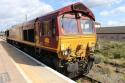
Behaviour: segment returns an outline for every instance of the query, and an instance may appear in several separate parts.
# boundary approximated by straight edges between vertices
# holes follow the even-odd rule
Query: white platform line
[[[33,83],[27,76],[20,67],[20,66],[16,64],[14,60],[11,58],[9,58],[11,61],[16,67],[20,73],[26,81],[28,83]],[[8,45],[10,45],[9,43]],[[5,40],[4,39],[4,41],[5,41]]]
[[[46,69],[54,73],[58,76],[65,80],[69,83],[76,83],[76,82],[67,77],[60,73],[49,67],[36,59],[32,57],[26,53],[20,50],[12,45],[8,43],[9,45],[13,47],[17,50],[21,52],[31,59],[38,63],[39,64],[40,64],[44,66],[45,66]]]
[[[22,69],[21,70],[20,66],[15,63],[15,61],[12,61],[14,60],[10,58],[10,59],[12,62],[14,64],[21,74],[26,81],[28,83],[33,83],[31,79],[29,79]]]

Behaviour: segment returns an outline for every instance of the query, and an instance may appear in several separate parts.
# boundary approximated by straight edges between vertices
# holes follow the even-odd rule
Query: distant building
[[[116,27],[108,27],[96,28],[97,36],[98,39],[108,40],[115,41],[125,41],[125,26],[118,26]]]
[[[0,31],[0,36],[4,36],[6,34],[4,32]]]
[[[101,26],[102,25],[98,22],[95,22],[95,28],[100,28]]]

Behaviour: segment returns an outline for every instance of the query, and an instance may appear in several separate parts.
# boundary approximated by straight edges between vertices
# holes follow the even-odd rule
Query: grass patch
[[[96,50],[95,48],[95,53],[96,57],[101,59],[102,62],[112,62],[112,60],[115,60],[113,59],[118,60],[120,61],[118,61],[114,62],[116,61],[113,62],[117,63],[117,62],[121,65],[124,65],[125,67],[125,42],[119,42],[111,41],[107,41],[99,40],[97,43]]]

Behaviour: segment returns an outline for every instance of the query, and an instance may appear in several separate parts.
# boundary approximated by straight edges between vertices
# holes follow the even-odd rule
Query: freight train
[[[86,7],[83,3],[77,2],[79,3],[72,4],[60,9],[42,16],[35,18],[34,20],[28,21],[24,23],[13,26],[10,29],[6,30],[6,38],[7,42],[13,45],[14,45],[20,49],[24,50],[32,54],[32,56],[40,60],[44,63],[46,63],[56,70],[71,78],[75,77],[82,74],[88,74],[93,65],[94,60],[95,60],[94,56],[94,52],[96,41],[95,19],[94,15],[90,9]]]

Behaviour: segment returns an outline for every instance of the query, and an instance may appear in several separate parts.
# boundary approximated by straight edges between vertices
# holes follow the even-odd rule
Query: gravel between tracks
[[[102,63],[99,64],[95,65],[94,65],[92,69],[88,75],[88,76],[93,78],[94,79],[98,80],[103,83],[125,83],[125,68],[120,67],[122,68],[115,67],[111,65]]]

